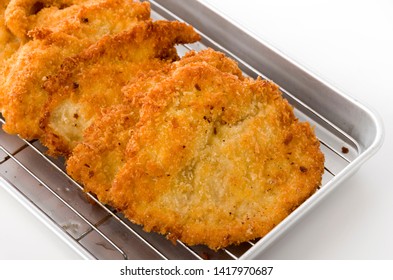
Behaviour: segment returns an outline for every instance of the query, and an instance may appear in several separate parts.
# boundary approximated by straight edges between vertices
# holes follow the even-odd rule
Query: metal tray
[[[321,148],[326,158],[325,171],[321,188],[268,234],[264,238],[215,252],[204,246],[189,247],[180,242],[175,246],[160,235],[153,233],[145,233],[140,227],[129,222],[122,215],[103,205],[92,196],[83,192],[82,187],[72,180],[64,171],[64,162],[60,159],[53,159],[45,155],[45,149],[38,141],[28,142],[15,136],[7,135],[0,129],[0,185],[6,189],[83,257],[89,259],[256,259],[267,248],[322,199],[359,168],[381,146],[383,138],[382,123],[374,112],[350,98],[317,77],[226,17],[197,1],[156,0],[151,2],[154,18],[185,21],[194,26],[203,37],[202,42],[179,48],[179,52],[183,53],[190,49],[198,50],[210,47],[223,52],[237,61],[245,74],[254,77],[260,76],[272,80],[279,85],[284,95],[295,108],[295,113],[300,120],[309,122],[315,126],[316,133],[321,142]]]

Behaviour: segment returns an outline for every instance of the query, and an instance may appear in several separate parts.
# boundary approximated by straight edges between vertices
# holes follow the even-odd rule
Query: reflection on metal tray
[[[203,38],[202,42],[179,48],[179,53],[185,53],[189,48],[198,50],[208,47],[221,51],[238,61],[245,74],[255,77],[260,76],[270,79],[278,84],[286,97],[295,108],[295,113],[300,120],[309,122],[315,126],[316,133],[321,142],[321,147],[326,159],[324,176],[321,188],[267,235],[264,238],[215,252],[204,246],[189,247],[180,242],[176,246],[159,234],[144,232],[141,227],[131,223],[120,214],[102,204],[93,196],[82,191],[82,187],[72,180],[64,171],[64,162],[60,159],[49,158],[45,154],[45,149],[38,141],[28,142],[0,131],[0,184],[15,196],[64,240],[85,258],[98,259],[243,259],[258,258],[269,245],[285,232],[300,218],[346,178],[355,172],[363,162],[376,152],[382,141],[382,131],[380,122],[369,110],[325,83],[266,44],[215,11],[196,1],[152,0],[153,18],[176,19],[190,23],[200,32]]]

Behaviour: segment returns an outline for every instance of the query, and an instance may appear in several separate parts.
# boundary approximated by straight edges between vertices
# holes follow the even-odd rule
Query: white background
[[[341,185],[287,234],[264,253],[264,259],[393,259],[393,186],[392,181],[393,127],[393,0],[358,1],[333,0],[327,1],[291,0],[244,0],[240,1],[202,0],[217,8],[265,40],[285,54],[339,88],[349,95],[377,111],[383,120],[385,127],[385,141],[380,151],[363,165],[357,173]],[[74,252],[0,187],[0,259],[76,259],[80,257]]]

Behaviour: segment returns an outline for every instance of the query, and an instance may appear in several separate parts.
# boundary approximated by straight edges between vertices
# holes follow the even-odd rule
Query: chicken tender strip
[[[49,101],[46,107],[44,117],[41,121],[41,126],[44,132],[41,142],[49,148],[48,153],[52,155],[61,155],[68,156],[77,143],[82,141],[84,131],[94,120],[103,108],[123,102],[122,88],[140,73],[147,73],[151,71],[158,71],[179,58],[175,48],[175,44],[193,43],[201,38],[190,26],[179,22],[157,21],[142,23],[136,26],[130,31],[112,37],[108,36],[104,38],[79,55],[65,59],[59,72],[44,83],[44,87],[50,94]]]
[[[277,85],[267,81],[246,79],[242,81],[235,76],[218,70],[206,64],[195,64],[177,69],[170,79],[164,80],[149,91],[144,99],[139,121],[132,131],[126,152],[126,162],[115,177],[108,194],[111,205],[123,212],[128,219],[143,226],[145,230],[159,232],[171,240],[180,240],[189,245],[204,244],[214,250],[264,236],[313,193],[321,183],[321,179],[324,168],[324,157],[319,148],[319,143],[309,124],[300,122],[295,118],[292,107],[283,99]]]
[[[132,135],[136,125],[139,120],[139,113],[143,103],[142,101],[145,94],[163,80],[170,78],[173,72],[182,67],[188,67],[194,64],[208,64],[222,71],[236,75],[239,79],[243,79],[240,69],[237,66],[236,62],[226,57],[222,53],[208,49],[197,53],[194,51],[187,53],[183,58],[158,72],[143,73],[133,82],[123,88],[124,93],[126,96],[125,103],[106,108],[103,112],[101,117],[95,119],[92,125],[85,130],[83,141],[75,147],[70,158],[67,161],[67,171],[74,179],[83,184],[85,191],[95,194],[99,200],[105,203],[110,203],[108,195],[110,188],[112,187],[115,176],[125,163],[127,157],[125,153],[127,144]]]
[[[5,72],[5,82],[0,91],[3,95],[2,113],[6,120],[3,130],[11,134],[18,134],[25,139],[35,139],[40,137],[42,132],[39,125],[39,121],[42,117],[44,106],[48,99],[48,94],[42,87],[47,78],[56,72],[66,57],[74,56],[93,44],[106,35],[115,34],[130,29],[142,20],[147,20],[150,14],[149,5],[145,3],[133,2],[129,0],[107,0],[94,4],[81,6],[76,18],[79,23],[75,31],[74,24],[70,30],[66,30],[53,32],[49,29],[35,29],[29,32],[33,39],[22,46],[8,61]]]

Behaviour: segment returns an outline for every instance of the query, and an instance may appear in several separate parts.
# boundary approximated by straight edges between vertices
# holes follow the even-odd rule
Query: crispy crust
[[[187,65],[188,67],[194,63],[200,64],[201,63],[207,64],[211,66],[216,68],[222,72],[229,73],[233,75],[237,76],[238,79],[242,80],[244,79],[243,74],[238,65],[237,62],[227,57],[221,52],[215,51],[210,48],[197,52],[193,50],[186,53],[182,58],[182,59],[176,62],[173,67],[173,70]]]
[[[124,152],[126,146],[133,132],[133,129],[139,118],[139,109],[136,104],[121,104],[108,108],[104,109],[102,117],[91,126],[86,129],[83,142],[75,147],[73,154],[67,161],[67,173],[76,180],[83,183],[85,191],[95,194],[100,201],[104,203],[109,203],[108,192],[118,171],[124,164],[126,160]]]

